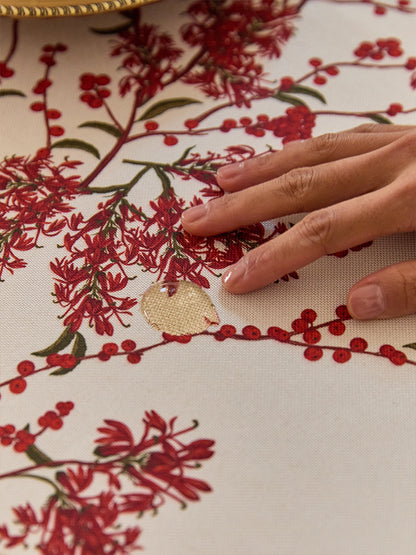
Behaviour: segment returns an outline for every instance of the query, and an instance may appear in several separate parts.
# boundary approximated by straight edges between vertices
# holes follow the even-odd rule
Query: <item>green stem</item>
[[[134,186],[145,174],[150,169],[155,165],[148,162],[144,162],[140,164],[146,166],[137,174],[133,178],[130,182],[123,184],[107,186],[108,187],[88,187],[86,192],[93,193],[100,193],[100,194],[120,191],[124,191],[126,195]],[[132,161],[131,163],[137,163]]]

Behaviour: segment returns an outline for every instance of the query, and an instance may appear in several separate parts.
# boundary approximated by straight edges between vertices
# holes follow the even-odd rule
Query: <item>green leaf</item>
[[[392,124],[392,121],[385,117],[380,114],[366,114],[367,117],[377,123],[384,124]]]
[[[93,121],[88,121],[78,126],[78,127],[83,128],[94,128],[99,129],[112,135],[117,138],[121,137],[122,132],[115,126],[105,122]]]
[[[326,104],[326,98],[320,92],[315,89],[302,85],[294,84],[289,90],[288,92],[293,93],[303,94],[314,97],[323,103]]]
[[[18,90],[12,89],[4,89],[0,90],[0,97],[5,96],[15,96],[26,97],[26,95],[22,92]]]
[[[141,121],[149,119],[156,117],[161,114],[168,110],[185,106],[197,103],[201,103],[201,101],[190,98],[179,97],[160,101],[152,105],[137,121]]]
[[[25,453],[28,457],[31,460],[36,464],[43,464],[47,463],[52,462],[52,459],[40,450],[34,445],[29,445],[25,451]]]
[[[86,342],[84,336],[80,333],[76,331],[75,339],[71,353],[77,358],[81,358],[85,355],[87,348]],[[69,368],[60,368],[55,371],[51,372],[50,376],[51,375],[63,375],[68,373],[74,370],[77,365],[81,364],[79,360],[73,367]]]
[[[64,329],[64,330],[57,340],[49,346],[44,349],[31,353],[32,355],[36,356],[45,357],[52,354],[58,353],[70,344],[74,338],[75,334],[71,332],[69,326]]]
[[[168,176],[160,167],[156,165],[155,164],[154,169],[157,175],[161,181],[163,190],[162,195],[167,196],[168,196],[169,192],[171,189],[171,184],[170,180]]]
[[[95,156],[98,159],[100,159],[100,154],[96,147],[91,144],[81,140],[75,139],[64,139],[59,141],[58,141],[51,145],[51,148],[69,148],[80,149],[88,152]]]
[[[131,25],[131,22],[127,22],[129,23],[125,23],[115,26],[101,29],[99,28],[90,27],[90,31],[91,31],[97,34],[104,35],[113,34],[117,34],[124,31],[129,29]]]
[[[280,91],[273,95],[274,98],[283,102],[286,102],[295,106],[306,106],[307,108],[307,104],[302,100],[296,97],[291,95]]]
[[[411,343],[409,344],[403,345],[403,347],[411,348],[412,349],[416,350],[416,343]]]
[[[195,145],[193,145],[186,149],[179,159],[174,162],[173,164],[174,166],[181,163],[181,162],[187,158],[189,154],[195,147]]]

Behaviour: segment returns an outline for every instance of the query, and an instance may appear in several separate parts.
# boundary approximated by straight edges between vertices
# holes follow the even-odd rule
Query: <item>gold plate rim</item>
[[[141,6],[159,1],[160,0],[102,0],[93,2],[87,2],[80,4],[63,3],[55,6],[20,6],[0,4],[0,16],[16,18],[66,17],[71,16],[84,16],[136,8]]]

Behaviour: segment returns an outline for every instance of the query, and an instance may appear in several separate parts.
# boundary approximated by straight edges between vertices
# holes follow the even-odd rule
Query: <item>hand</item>
[[[367,124],[336,134],[328,134],[301,142],[290,143],[282,150],[219,168],[217,177],[220,185],[228,194],[183,212],[182,222],[184,229],[195,235],[214,235],[259,222],[296,213],[309,212],[302,220],[282,235],[252,250],[223,274],[224,287],[234,293],[244,293],[267,285],[283,275],[300,268],[326,254],[334,253],[388,234],[416,231],[416,126]],[[396,264],[369,275],[354,285],[348,294],[347,305],[352,316],[358,319],[389,318],[416,312],[416,261]]]

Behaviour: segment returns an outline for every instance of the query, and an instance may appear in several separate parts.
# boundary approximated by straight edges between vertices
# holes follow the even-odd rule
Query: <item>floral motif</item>
[[[0,526],[0,544],[8,548],[28,543],[31,535],[42,531],[40,542],[36,547],[45,555],[82,553],[110,553],[122,555],[141,548],[137,541],[141,531],[138,526],[127,526],[118,520],[123,516],[157,511],[168,500],[172,500],[185,507],[187,503],[199,500],[200,495],[211,491],[209,484],[192,476],[192,471],[200,466],[200,461],[212,458],[214,441],[207,439],[198,439],[185,443],[182,436],[195,429],[198,424],[195,420],[192,426],[175,431],[176,417],[166,421],[156,411],[146,412],[143,420],[144,428],[141,438],[136,440],[127,424],[108,418],[98,430],[101,435],[96,439],[97,447],[94,452],[98,460],[93,462],[81,461],[53,461],[34,446],[36,436],[24,430],[16,432],[15,450],[22,451],[21,444],[25,442],[27,454],[35,464],[29,469],[18,470],[0,475],[0,480],[13,477],[25,476],[46,483],[54,489],[41,508],[37,509],[29,502],[13,509],[16,524],[22,528],[20,534],[13,534],[7,525]],[[9,424],[0,428],[1,445],[8,445],[16,428]],[[44,430],[60,417],[52,411],[39,418]],[[61,414],[68,414],[73,407],[71,402],[61,403],[56,404]],[[97,493],[96,482],[101,483],[103,478],[107,487]],[[53,477],[49,477],[48,468],[60,467]]]

